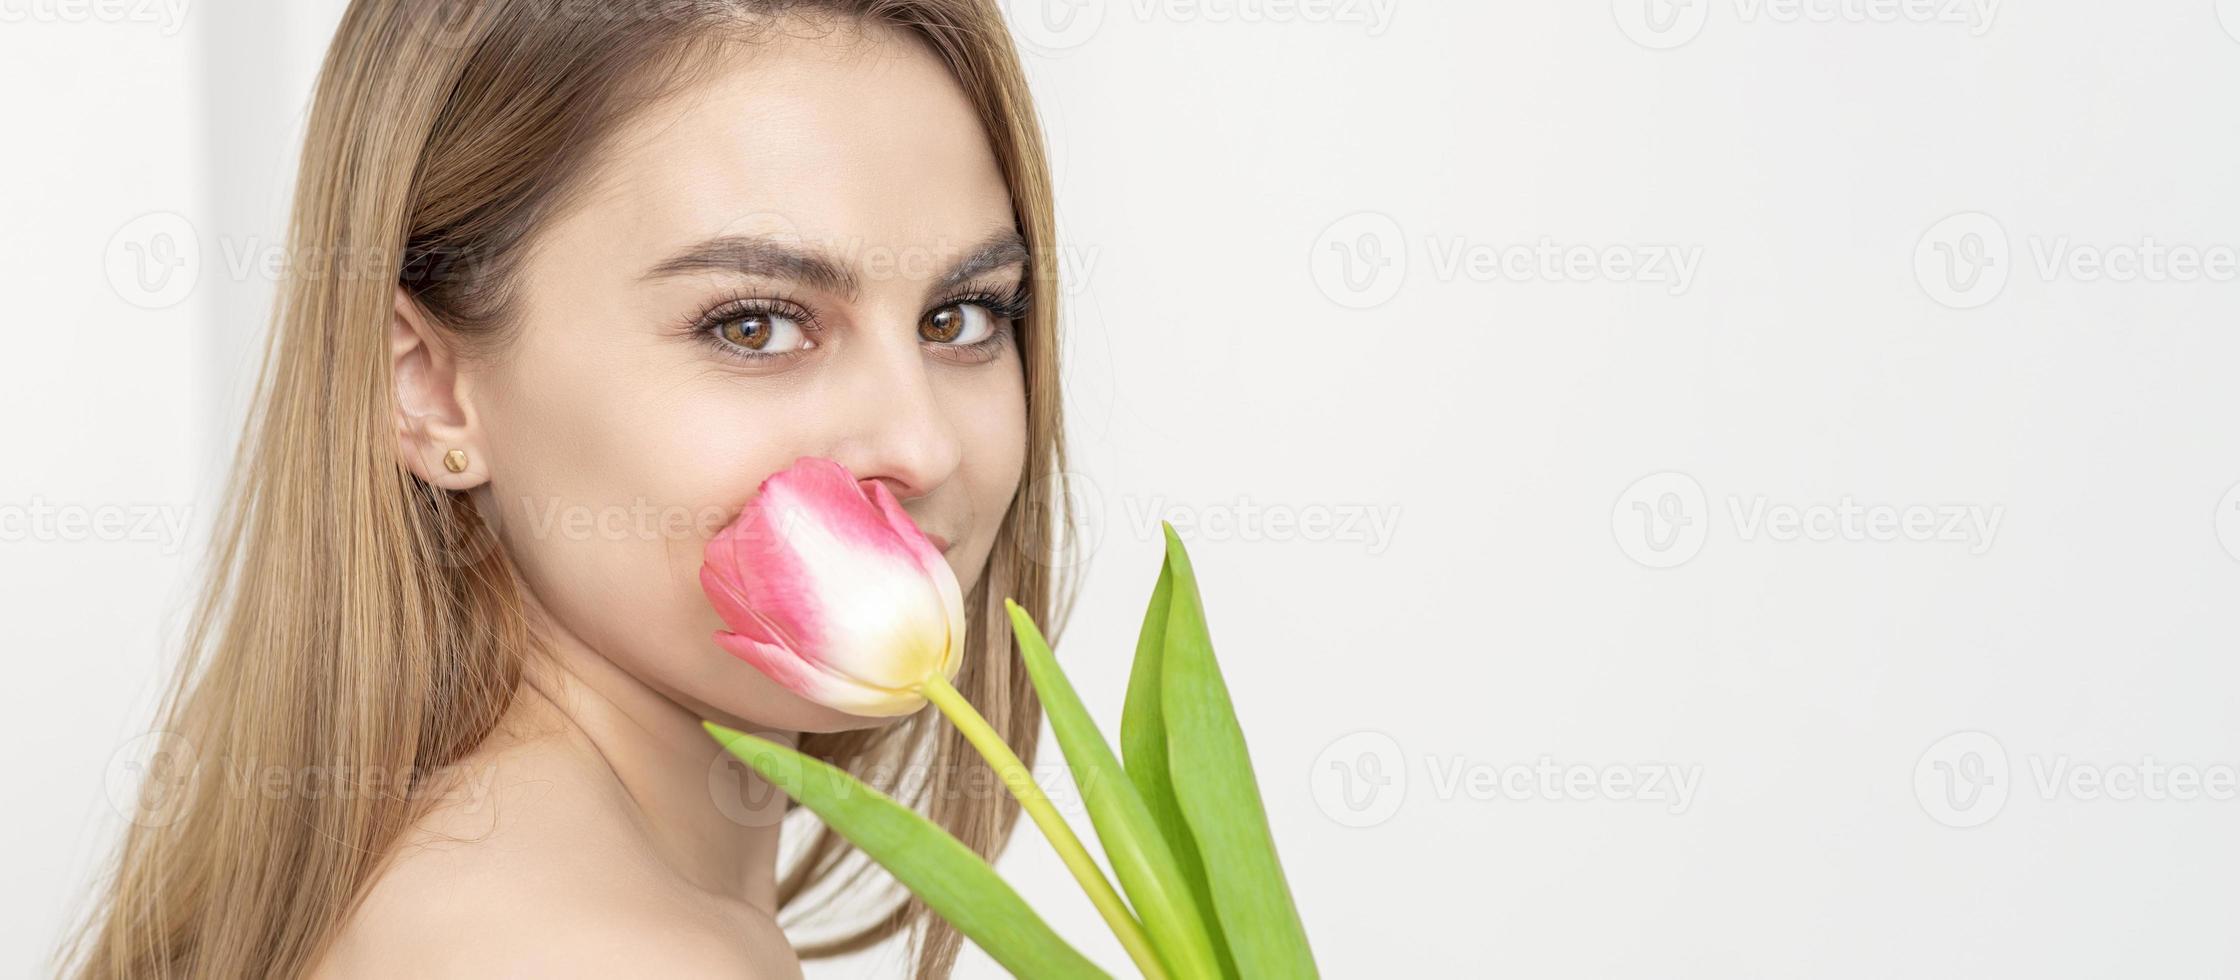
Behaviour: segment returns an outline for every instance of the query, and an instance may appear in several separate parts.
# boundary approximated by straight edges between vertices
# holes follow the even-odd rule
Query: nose
[[[962,444],[941,401],[935,377],[914,340],[906,343],[859,344],[847,367],[848,379],[832,410],[842,416],[839,439],[831,455],[861,480],[883,482],[898,500],[906,502],[932,493],[954,474],[961,463]]]

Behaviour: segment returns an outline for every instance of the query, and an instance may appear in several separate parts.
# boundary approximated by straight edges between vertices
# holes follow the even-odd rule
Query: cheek
[[[701,591],[698,574],[706,541],[732,519],[763,479],[793,462],[814,435],[767,421],[815,416],[786,410],[786,396],[774,393],[743,409],[737,387],[692,383],[673,362],[644,352],[608,350],[577,356],[585,348],[557,345],[512,359],[498,399],[482,414],[494,456],[490,492],[502,512],[499,532],[530,593],[554,627],[638,680],[703,717],[738,727],[761,725],[796,731],[833,731],[865,726],[866,721],[792,696],[750,665],[722,651],[710,638],[722,622]]]
[[[962,586],[968,593],[982,576],[998,530],[1015,496],[1024,489],[1019,485],[1025,468],[1027,430],[1024,389],[1015,362],[1008,371],[993,365],[944,392],[943,403],[953,429],[964,447],[956,480],[974,532],[968,546],[951,550],[950,559]]]
[[[484,419],[493,454],[491,493],[502,510],[501,533],[531,592],[555,625],[641,679],[673,691],[694,686],[687,678],[711,667],[742,667],[708,641],[720,622],[701,594],[698,575],[704,543],[729,520],[763,477],[792,461],[784,432],[743,431],[722,421],[740,414],[714,390],[653,370],[633,371],[622,358],[524,350]]]

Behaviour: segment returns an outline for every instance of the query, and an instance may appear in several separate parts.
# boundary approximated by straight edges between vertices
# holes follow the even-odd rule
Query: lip
[[[930,532],[925,535],[930,542],[941,552],[946,553],[951,546],[951,542],[946,538],[939,534]]]

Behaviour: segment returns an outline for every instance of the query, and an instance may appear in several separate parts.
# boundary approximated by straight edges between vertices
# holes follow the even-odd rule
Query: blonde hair
[[[741,0],[354,0],[346,10],[319,76],[292,210],[289,269],[208,561],[207,580],[155,729],[185,748],[186,765],[151,772],[141,791],[167,800],[162,819],[134,820],[60,957],[62,972],[88,978],[289,976],[311,968],[427,798],[428,782],[483,741],[509,705],[532,647],[515,571],[464,493],[431,489],[398,461],[386,333],[400,283],[469,355],[502,349],[523,245],[585,183],[599,141],[637,108],[784,12],[808,10],[892,25],[927,45],[978,109],[1031,254],[1032,311],[1020,327],[1029,446],[1025,472],[969,607],[979,619],[957,685],[1032,764],[1042,709],[1011,646],[1000,599],[1010,595],[1053,629],[1070,603],[1056,557],[1071,536],[1063,508],[1053,217],[1047,163],[1024,76],[993,0],[876,0],[800,3]],[[924,712],[891,727],[804,736],[800,745],[916,807],[991,859],[1015,827],[1018,806],[1004,794],[956,791],[979,759],[955,730]],[[918,978],[944,977],[952,970],[961,937],[886,879],[888,910],[798,952],[810,959],[858,950],[912,929]],[[881,873],[829,829],[821,827],[778,883],[781,918],[790,928]],[[411,774],[403,793],[354,797],[242,793],[222,772],[240,766]]]

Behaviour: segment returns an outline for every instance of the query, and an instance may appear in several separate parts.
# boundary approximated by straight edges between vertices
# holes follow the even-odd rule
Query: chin
[[[916,712],[894,716],[871,716],[854,714],[811,701],[787,692],[728,718],[714,718],[718,723],[748,731],[759,729],[814,734],[876,729],[904,722],[915,716]],[[919,710],[927,710],[922,703]]]
[[[915,716],[916,712],[895,716],[867,716],[853,714],[809,702],[802,701],[802,711],[813,721],[790,729],[806,734],[866,730],[888,727],[904,722]]]

